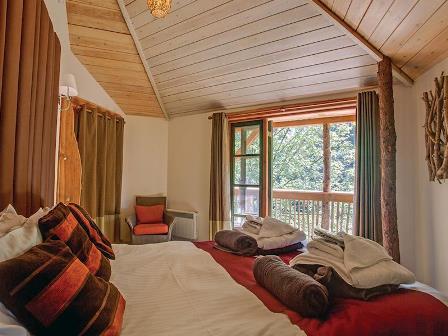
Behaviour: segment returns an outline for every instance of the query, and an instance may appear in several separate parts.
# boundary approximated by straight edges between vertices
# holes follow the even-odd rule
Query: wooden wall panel
[[[136,46],[116,0],[67,0],[67,10],[71,48],[73,52],[98,82],[127,115],[143,115],[155,117],[165,117],[154,91],[137,50]]]

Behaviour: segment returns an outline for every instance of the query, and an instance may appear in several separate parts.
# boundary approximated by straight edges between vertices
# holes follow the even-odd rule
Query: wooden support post
[[[328,123],[324,123],[323,126],[323,169],[323,192],[330,192],[331,188],[331,155],[330,132],[330,126]],[[322,200],[322,228],[326,229],[330,229],[330,204],[328,200]]]
[[[383,244],[388,253],[393,257],[394,261],[400,262],[399,240],[397,222],[396,193],[396,137],[394,117],[393,83],[392,78],[392,66],[390,58],[385,57],[378,64],[379,105],[380,111],[380,138],[381,160],[381,213],[383,236]]]

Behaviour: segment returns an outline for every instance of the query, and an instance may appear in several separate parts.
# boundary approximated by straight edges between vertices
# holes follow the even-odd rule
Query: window
[[[232,217],[233,225],[237,227],[241,225],[246,215],[249,214],[259,216],[261,207],[262,199],[261,187],[262,185],[262,133],[262,121],[256,121],[254,122],[233,124],[232,128],[231,179]]]
[[[322,227],[334,232],[341,231],[352,232],[353,212],[353,198],[355,175],[355,121],[356,99],[332,101],[269,109],[264,111],[259,110],[239,115],[235,115],[230,119],[232,136],[231,163],[231,188],[232,220],[234,228],[241,226],[247,213],[261,217],[268,215],[296,226],[311,235],[315,227]]]

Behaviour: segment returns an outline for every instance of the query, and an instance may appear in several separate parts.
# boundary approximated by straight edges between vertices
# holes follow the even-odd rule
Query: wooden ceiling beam
[[[152,86],[153,90],[155,94],[160,107],[164,114],[166,119],[169,121],[170,117],[165,107],[162,99],[151,71],[143,51],[140,41],[133,25],[131,19],[127,10],[126,9],[126,5],[124,0],[116,0],[119,6],[124,19],[128,27],[130,33],[134,41],[134,43],[146,72],[148,78]]]
[[[314,5],[321,13],[327,17],[339,28],[346,33],[346,35],[356,43],[378,62],[382,61],[385,55],[381,52],[367,40],[349,25],[330,9],[320,0],[310,0],[310,3]],[[404,84],[408,86],[412,86],[414,82],[413,79],[397,66],[392,63],[393,75]]]

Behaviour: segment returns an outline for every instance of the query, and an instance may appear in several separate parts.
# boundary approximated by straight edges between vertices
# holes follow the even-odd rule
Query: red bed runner
[[[380,297],[367,302],[353,299],[336,299],[327,315],[323,320],[306,318],[301,317],[298,313],[290,310],[263,288],[257,284],[253,276],[252,269],[254,258],[237,256],[213,248],[213,242],[195,242],[197,247],[211,254],[214,259],[227,270],[234,280],[251,291],[273,312],[286,314],[293,323],[297,325],[310,336],[317,335],[341,335],[345,336],[356,335],[395,335],[448,335],[448,307],[428,294],[411,290],[400,289],[397,293]],[[298,253],[291,253],[280,256],[287,263]]]

